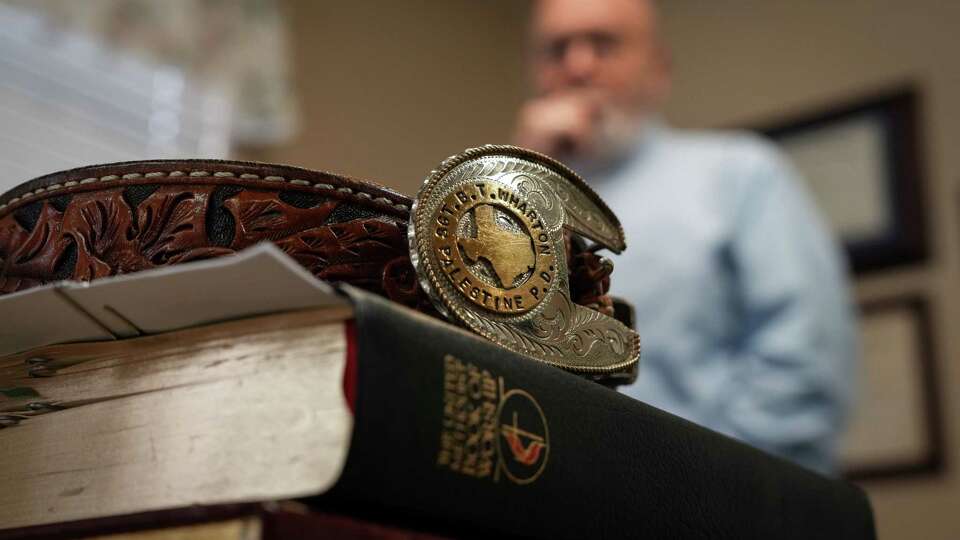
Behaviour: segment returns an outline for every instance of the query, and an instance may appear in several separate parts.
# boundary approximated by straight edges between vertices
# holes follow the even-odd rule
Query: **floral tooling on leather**
[[[0,295],[63,279],[86,280],[230,254],[261,241],[270,240],[320,279],[346,282],[379,293],[413,307],[423,307],[413,271],[407,256],[405,223],[349,201],[315,193],[292,190],[264,191],[229,185],[144,185],[111,188],[38,200],[0,218]]]

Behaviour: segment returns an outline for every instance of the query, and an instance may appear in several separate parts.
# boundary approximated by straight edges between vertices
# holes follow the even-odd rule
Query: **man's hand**
[[[602,117],[602,112],[599,101],[586,94],[579,93],[540,97],[529,101],[521,108],[514,140],[517,145],[562,159],[586,156],[594,152]]]

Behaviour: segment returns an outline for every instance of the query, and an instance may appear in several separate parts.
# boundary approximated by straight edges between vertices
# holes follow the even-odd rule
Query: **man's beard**
[[[635,111],[628,111],[616,105],[606,105],[602,109],[592,143],[586,151],[577,155],[569,156],[576,169],[593,170],[605,169],[628,157],[637,143],[645,117]]]

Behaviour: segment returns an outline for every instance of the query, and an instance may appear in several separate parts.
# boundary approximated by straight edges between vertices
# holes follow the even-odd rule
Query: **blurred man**
[[[849,405],[856,349],[853,322],[843,268],[831,238],[788,164],[767,142],[747,134],[674,131],[654,115],[670,88],[670,67],[665,47],[658,37],[654,7],[647,0],[539,0],[534,3],[532,38],[532,74],[537,93],[520,111],[515,143],[558,157],[579,170],[622,220],[630,248],[617,259],[613,293],[634,303],[643,345],[639,380],[624,393],[822,472],[831,471],[836,443]]]

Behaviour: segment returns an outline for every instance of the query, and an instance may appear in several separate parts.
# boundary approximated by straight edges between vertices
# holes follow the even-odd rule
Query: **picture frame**
[[[780,147],[800,173],[819,208],[843,245],[854,273],[861,274],[927,261],[929,254],[920,122],[921,99],[919,91],[912,85],[791,117],[756,129]]]
[[[840,463],[843,474],[848,480],[863,481],[921,475],[935,475],[943,470],[946,453],[937,374],[937,358],[929,304],[926,298],[917,293],[861,304],[861,360],[858,369],[858,399],[840,447]]]

